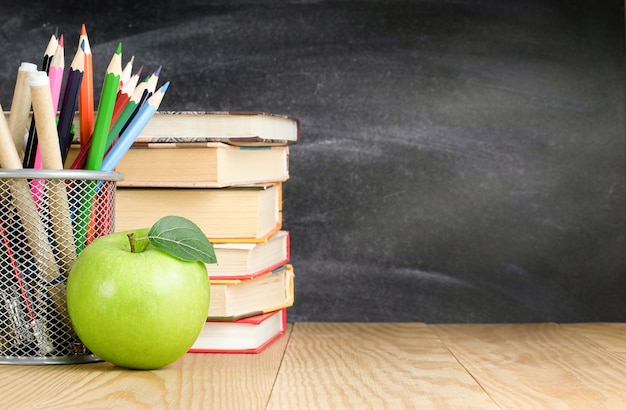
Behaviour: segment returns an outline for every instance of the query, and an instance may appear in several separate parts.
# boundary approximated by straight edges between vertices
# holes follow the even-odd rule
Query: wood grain
[[[414,323],[296,323],[294,327],[289,346],[268,405],[268,409],[308,409],[417,408],[498,408],[456,361],[442,344],[424,324]]]
[[[83,409],[103,408],[118,409],[163,409],[167,408],[198,409],[208,408],[219,409],[262,409],[266,404],[288,340],[291,326],[287,332],[261,354],[251,355],[188,354],[170,366],[155,371],[132,371],[119,368],[105,362],[92,364],[35,366],[20,366],[6,365],[0,367],[0,394],[2,398],[2,407],[14,409],[30,409],[34,408]]]
[[[593,340],[597,343],[610,350],[617,353],[626,354],[626,323],[578,323],[574,324],[561,325],[572,331],[579,333]]]
[[[623,357],[605,348],[599,343],[563,326],[549,323],[518,325],[443,325],[430,327],[437,334],[459,361],[501,408],[509,409],[566,408],[571,409],[612,408],[619,409],[626,408],[626,394],[623,389],[626,376],[626,362]]]
[[[2,408],[21,409],[171,409],[401,409],[405,408],[470,409],[621,409],[626,408],[625,378],[626,324],[612,323],[552,324],[477,324],[427,325],[420,323],[304,323],[289,324],[287,333],[259,354],[246,355],[188,354],[172,365],[156,371],[134,371],[122,369],[105,362],[75,365],[0,365],[0,393]]]

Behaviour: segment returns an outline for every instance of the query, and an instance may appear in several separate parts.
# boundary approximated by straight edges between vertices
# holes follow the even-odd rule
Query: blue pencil
[[[120,136],[117,141],[103,159],[100,169],[102,171],[113,171],[121,159],[130,148],[137,137],[150,120],[157,110],[170,83],[166,82],[163,86],[152,95],[140,108],[130,124],[126,128]]]

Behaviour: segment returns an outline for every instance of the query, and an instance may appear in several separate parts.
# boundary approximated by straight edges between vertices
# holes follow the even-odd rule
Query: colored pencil
[[[31,74],[29,81],[32,98],[33,112],[36,122],[39,144],[41,151],[43,166],[49,169],[62,169],[62,165],[59,146],[58,135],[56,125],[56,117],[52,102],[50,86],[50,80],[44,71],[38,71]]]
[[[94,127],[94,118],[95,114],[94,109],[93,72],[92,54],[88,37],[86,30],[85,24],[82,24],[79,40],[79,47],[82,47],[85,57],[83,78],[81,85],[79,100],[80,139],[80,143],[83,144],[91,137]]]
[[[58,40],[56,35],[52,34],[49,41],[47,46],[44,52],[43,62],[42,63],[41,70],[47,72],[50,65],[52,59],[56,51],[58,44]]]
[[[133,101],[136,103],[136,107],[129,107],[129,111],[125,114],[127,118],[124,123],[114,124],[112,126],[117,128],[118,124],[121,128],[107,134],[107,139],[105,148],[105,152],[111,145],[115,137],[121,133],[126,125],[132,120],[134,113],[136,113],[138,107],[142,105],[149,95],[153,93],[156,87],[160,73],[161,67],[136,86],[129,104]],[[88,155],[90,150],[91,142],[91,138],[88,138],[85,144],[81,144],[81,148],[77,156],[71,165],[70,169],[81,169],[85,168]],[[121,118],[124,114],[120,114]]]
[[[114,124],[117,120],[127,104],[130,100],[138,83],[139,78],[141,71],[141,67],[137,73],[133,74],[122,86],[118,92],[116,99],[114,108],[112,116],[112,123]]]
[[[28,127],[28,123],[30,114],[31,100],[30,89],[28,81],[31,73],[37,71],[37,66],[32,63],[24,62],[19,66],[8,122],[8,124],[11,135],[19,156],[22,158],[24,154],[25,138]]]
[[[141,107],[132,121],[118,139],[102,162],[101,167],[101,171],[113,171],[123,156],[128,150],[136,138],[156,112],[168,88],[170,83],[166,82],[163,86],[150,97]]]
[[[137,106],[134,111],[122,126],[118,133],[119,134],[123,133],[125,129],[130,123],[140,107],[143,105],[146,100],[152,96],[156,89],[161,69],[161,65],[159,68],[149,76],[146,79],[146,80],[138,84],[135,90],[133,97],[137,101]]]
[[[160,66],[157,70],[136,86],[131,99],[127,105],[129,109],[120,114],[121,121],[116,122],[109,133],[107,140],[107,149],[110,149],[115,140],[125,129],[132,121],[139,109],[143,104],[155,91],[158,81],[161,69]]]
[[[63,35],[60,35],[57,48],[48,68],[48,74],[52,100],[52,106],[55,114],[57,113],[61,89],[63,81],[65,66],[65,60],[63,39]],[[42,169],[42,161],[39,146],[37,146],[35,156],[34,169]]]
[[[26,285],[23,279],[16,260],[10,247],[10,242],[7,234],[0,225],[0,235],[5,246],[5,254],[8,258],[18,287],[27,315],[27,319],[30,323],[30,327],[26,325],[21,317],[21,310],[17,295],[18,291],[12,286],[14,297],[4,296],[9,298],[12,308],[7,311],[11,320],[12,343],[19,345],[29,344],[30,340],[35,339],[39,354],[47,354],[53,352],[53,346],[51,340],[49,339],[47,329],[37,319],[30,296],[27,291]],[[3,277],[4,281],[10,276]]]
[[[148,90],[144,89],[140,97],[138,102],[130,101],[125,110],[121,115],[109,134],[107,141],[107,151],[105,155],[106,156],[119,137],[131,123],[143,104],[148,100]]]
[[[150,77],[145,81],[145,86],[148,91],[149,91],[148,98],[155,92],[162,67],[160,65]]]
[[[99,170],[104,156],[105,147],[107,136],[111,126],[111,119],[122,71],[121,62],[122,46],[120,42],[107,68],[104,80],[93,132],[90,139],[85,140],[85,145],[90,144],[85,168],[92,170]],[[96,181],[88,181],[75,222],[75,244],[78,253],[94,239],[93,231],[90,229],[91,221],[95,221],[98,213],[95,208],[97,191]]]
[[[58,109],[60,94],[62,86],[65,68],[64,37],[60,34],[55,52],[48,65],[47,70],[51,95],[53,111],[55,115]],[[38,138],[35,127],[33,138],[29,137],[25,151],[24,162],[28,161],[28,166],[37,169],[42,169],[43,165]],[[35,202],[39,205],[41,197],[44,191],[44,187],[45,183],[44,179],[34,179],[31,183],[31,191]],[[35,151],[34,163],[31,164],[33,151]],[[33,117],[31,123],[36,125]],[[28,154],[29,158],[25,158]]]
[[[135,98],[143,96],[143,99],[138,99],[138,104],[140,105],[152,95],[156,89],[160,73],[160,67],[149,76],[146,77],[143,81],[139,82],[134,91],[133,96]],[[146,91],[146,93],[143,92]]]
[[[132,100],[136,90],[142,66],[124,85],[118,94],[112,117],[111,127],[108,134],[105,149],[105,155],[112,142],[119,134],[126,121],[127,121],[134,110],[136,102]]]
[[[70,169],[84,169],[86,164],[88,154],[91,143],[91,137],[89,137],[84,144],[81,142],[80,150],[78,154],[70,166]]]
[[[122,73],[120,81],[120,88],[126,84],[132,76],[134,60],[134,56],[131,57],[131,58],[124,67],[122,71]]]
[[[61,89],[64,75],[65,65],[64,38],[61,33],[58,43],[56,51],[50,63],[49,69],[47,71],[49,77],[52,99],[52,105],[56,113],[58,109]]]
[[[70,66],[65,90],[58,121],[57,129],[59,137],[59,142],[62,161],[64,163],[67,157],[72,140],[71,130],[76,110],[78,97],[80,92],[84,71],[84,52],[82,47],[78,47],[75,55]]]
[[[47,328],[36,316],[31,299],[16,260],[11,249],[11,243],[7,234],[0,223],[0,236],[4,245],[6,253],[8,257],[25,306],[30,320],[31,332],[32,332],[40,354],[49,354],[54,350],[52,341],[50,340]],[[8,278],[3,278],[3,280]]]
[[[23,166],[25,168],[33,168],[35,163],[38,140],[37,139],[34,116],[32,116],[26,144],[24,151]],[[52,34],[47,46],[44,52],[41,70],[48,72],[52,59],[58,47],[58,40],[56,34]]]
[[[135,89],[134,94],[139,95],[139,96],[143,94],[143,90],[148,90],[148,98],[153,94],[156,89],[160,75],[161,67],[160,67],[151,74],[152,75],[147,76],[143,81],[139,81]]]
[[[115,140],[121,133],[124,129],[131,121],[138,109],[145,100],[149,91],[144,88],[136,90],[131,98],[124,108],[124,109],[111,129],[107,138],[107,151],[111,146]]]
[[[121,62],[122,44],[119,43],[106,71],[94,126],[86,167],[89,170],[99,170],[103,159],[106,141],[111,125],[111,120],[120,80],[122,69]]]

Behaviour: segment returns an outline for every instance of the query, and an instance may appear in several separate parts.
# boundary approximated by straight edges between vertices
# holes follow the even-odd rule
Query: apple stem
[[[135,237],[134,233],[130,232],[132,233],[127,234],[128,240],[129,238],[130,249],[131,253],[135,253]]]

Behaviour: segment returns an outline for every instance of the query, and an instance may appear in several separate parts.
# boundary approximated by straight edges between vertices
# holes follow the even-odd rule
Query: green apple
[[[171,364],[181,357],[196,340],[206,319],[209,307],[210,285],[205,263],[201,261],[187,261],[180,259],[144,240],[149,234],[147,229],[130,232],[117,232],[98,238],[81,251],[69,273],[67,284],[67,301],[68,313],[77,335],[86,347],[98,357],[122,367],[134,369],[155,369]]]

